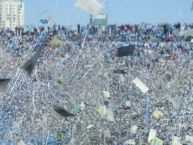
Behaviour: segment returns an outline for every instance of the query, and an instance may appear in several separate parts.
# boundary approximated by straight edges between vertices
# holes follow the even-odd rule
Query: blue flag
[[[40,22],[43,24],[47,24],[48,22],[49,21],[45,19],[41,19]]]

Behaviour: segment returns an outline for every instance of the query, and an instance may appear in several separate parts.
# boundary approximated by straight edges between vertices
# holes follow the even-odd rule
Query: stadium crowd
[[[0,102],[0,144],[10,145],[23,144],[31,145],[38,144],[40,145],[45,144],[98,145],[102,144],[106,145],[130,144],[143,145],[148,143],[148,137],[151,129],[157,130],[156,136],[163,140],[164,145],[171,145],[174,137],[179,137],[182,144],[193,144],[189,138],[193,139],[193,110],[192,106],[193,100],[193,47],[192,36],[184,36],[180,35],[181,31],[189,30],[193,28],[193,24],[181,24],[179,23],[174,25],[170,24],[161,24],[153,25],[149,24],[127,25],[110,25],[103,30],[93,26],[82,26],[76,30],[69,27],[57,25],[50,27],[45,26],[17,28],[13,31],[6,29],[2,29],[0,33],[0,38],[1,78],[10,78],[11,80],[6,91],[1,93]],[[20,68],[29,60],[36,50],[36,46],[41,43],[41,38],[46,35],[59,39],[63,44],[55,47],[50,43],[47,44],[37,63],[31,76],[27,75],[25,71]],[[117,57],[117,48],[133,44],[135,48],[134,52],[131,56]],[[76,115],[73,117],[62,117],[53,110],[54,104],[61,104],[68,111]],[[132,82],[136,77],[143,81],[150,90],[143,94]],[[110,112],[104,115],[103,106],[106,106]],[[157,110],[161,114],[155,115]]]

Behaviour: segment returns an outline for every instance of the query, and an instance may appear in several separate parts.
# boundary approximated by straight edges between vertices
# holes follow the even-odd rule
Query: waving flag
[[[76,4],[75,2],[75,7],[78,7],[83,10],[93,15],[95,15],[99,14],[102,10],[104,6],[99,2],[96,0],[77,0]]]

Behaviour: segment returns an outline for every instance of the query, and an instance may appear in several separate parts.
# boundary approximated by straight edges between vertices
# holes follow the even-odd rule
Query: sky
[[[180,22],[193,23],[193,11],[191,11],[191,7],[193,2],[193,0],[98,0],[105,6],[102,12],[108,14],[108,24],[126,24],[151,23],[159,23],[164,22],[173,23]],[[25,24],[28,25],[35,24],[39,24],[39,19],[46,19],[49,17],[54,17],[53,22],[59,24],[70,25],[74,25],[79,24],[84,25],[89,23],[89,14],[78,8],[74,6],[76,0],[24,0],[25,4]]]

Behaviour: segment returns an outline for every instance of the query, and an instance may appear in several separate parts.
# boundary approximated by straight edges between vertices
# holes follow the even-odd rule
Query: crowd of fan
[[[157,130],[157,136],[164,141],[164,145],[171,145],[173,135],[174,136],[180,137],[182,143],[187,144],[184,139],[186,135],[193,136],[192,120],[193,118],[193,110],[192,106],[193,100],[192,88],[193,82],[193,45],[191,36],[179,36],[180,31],[192,29],[193,25],[183,24],[160,24],[156,25],[144,24],[137,25],[121,25],[123,26],[110,25],[103,31],[93,27],[86,26],[76,30],[61,26],[31,28],[29,27],[18,29],[14,32],[9,30],[2,30],[0,36],[1,50],[0,54],[1,62],[1,78],[10,78],[12,79],[5,93],[1,94],[0,103],[0,144],[5,145],[14,145],[22,142],[28,145],[41,144],[69,144],[73,145],[122,144],[129,139],[135,141],[136,145],[142,145],[147,143],[150,128]],[[49,43],[44,50],[36,65],[32,75],[29,77],[21,68],[32,55],[35,51],[35,46],[39,43],[42,36],[49,34],[58,38],[63,42],[62,46],[56,48]],[[135,44],[135,53],[131,56],[121,57],[117,57],[115,50],[121,46]],[[61,104],[70,112],[75,114],[75,117],[65,118],[55,113],[52,106],[56,104]],[[144,95],[131,81],[137,77],[141,79],[149,88],[150,90]],[[102,115],[97,111],[98,107],[106,105],[112,111],[114,120],[110,120]],[[157,120],[152,114],[155,110],[159,110],[163,112],[163,116]],[[115,70],[124,70],[125,73],[116,74]],[[111,97],[104,96],[104,91],[109,92]],[[133,132],[132,128],[137,125],[137,130]],[[146,112],[148,111],[148,119],[145,121]],[[146,101],[147,97],[149,99],[148,108]],[[61,139],[56,135],[62,134]],[[90,129],[88,125],[94,125]],[[130,105],[125,103],[130,101]]]

